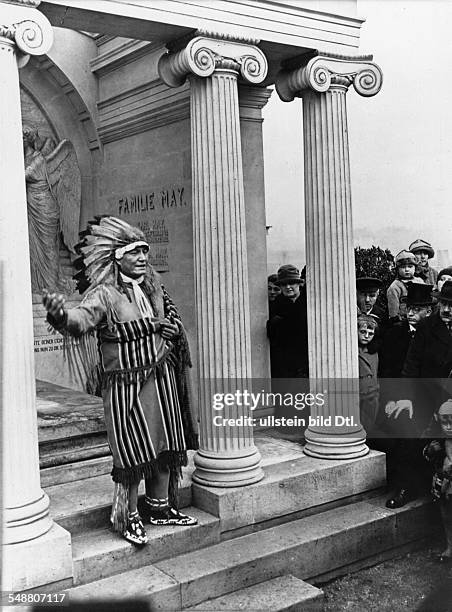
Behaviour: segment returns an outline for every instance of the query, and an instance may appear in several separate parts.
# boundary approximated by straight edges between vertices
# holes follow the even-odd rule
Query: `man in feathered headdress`
[[[196,520],[177,511],[177,488],[182,466],[187,464],[187,449],[197,448],[197,439],[191,418],[186,370],[191,364],[185,333],[176,309],[148,260],[149,247],[141,230],[113,217],[102,217],[89,224],[78,247],[80,272],[76,276],[80,292],[87,290],[79,307],[67,310],[62,295],[44,292],[43,303],[48,312],[48,321],[64,335],[82,338],[81,347],[90,334],[97,333],[101,364],[103,397],[108,438],[113,458],[112,478],[116,484],[111,519],[112,524],[127,540],[139,545],[147,543],[147,536],[137,508],[139,482],[145,478],[146,493],[142,515],[155,525],[194,525]]]

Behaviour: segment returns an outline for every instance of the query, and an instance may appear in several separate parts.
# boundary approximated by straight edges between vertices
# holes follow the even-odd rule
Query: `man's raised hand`
[[[59,321],[64,319],[65,313],[65,297],[61,294],[51,293],[47,290],[43,290],[42,302],[47,311],[55,320]]]

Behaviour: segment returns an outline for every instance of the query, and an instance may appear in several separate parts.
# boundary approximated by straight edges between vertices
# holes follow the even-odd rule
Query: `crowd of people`
[[[447,563],[452,563],[452,265],[437,272],[428,261],[434,257],[434,248],[426,240],[418,239],[397,254],[394,261],[394,278],[386,290],[385,300],[381,296],[384,286],[382,279],[372,276],[358,277],[356,281],[360,417],[371,447],[386,452],[388,478],[393,494],[386,502],[387,507],[393,509],[402,507],[409,501],[427,493],[430,487],[434,500],[438,500],[448,545],[438,560]],[[305,281],[306,269],[301,272],[293,265],[285,265],[268,277],[269,319],[266,326],[270,345],[272,378],[305,378],[309,376],[308,351],[308,325]]]

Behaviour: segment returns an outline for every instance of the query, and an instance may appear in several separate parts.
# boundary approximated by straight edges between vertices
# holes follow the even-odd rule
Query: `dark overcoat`
[[[300,294],[295,303],[281,294],[272,303],[270,318],[267,324],[267,334],[270,340],[271,354],[271,364],[272,378],[296,378],[308,376],[308,339],[307,316],[307,304],[305,288],[301,288]]]
[[[405,387],[407,398],[413,401],[415,421],[420,433],[426,428],[433,414],[443,402],[452,397],[452,336],[439,314],[435,313],[425,319],[418,324],[415,336],[409,348],[404,366],[402,370],[402,376],[406,378]]]

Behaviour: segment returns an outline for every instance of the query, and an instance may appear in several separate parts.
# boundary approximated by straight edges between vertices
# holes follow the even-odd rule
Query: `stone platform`
[[[289,610],[318,611],[322,610],[323,594],[319,586],[324,581],[411,549],[430,533],[432,508],[429,500],[418,500],[396,511],[385,509],[385,456],[373,450],[367,456],[352,460],[321,460],[306,456],[300,443],[284,439],[279,432],[255,432],[255,442],[262,456],[265,479],[250,486],[225,489],[205,487],[191,482],[194,453],[190,452],[189,465],[184,469],[180,492],[180,505],[199,520],[195,527],[147,527],[150,543],[142,549],[137,549],[109,529],[109,515],[113,489],[110,475],[111,459],[110,455],[90,456],[104,432],[102,400],[46,383],[38,383],[38,413],[43,485],[50,498],[52,519],[71,534],[73,573],[71,580],[41,586],[49,592],[67,589],[73,602],[140,599],[148,602],[155,610]]]
[[[431,523],[431,504],[425,500],[418,500],[397,511],[385,509],[385,456],[372,450],[365,458],[341,461],[318,460],[305,456],[300,444],[258,433],[256,443],[263,458],[265,479],[250,486],[227,489],[214,489],[191,484],[194,457],[185,471],[181,491],[181,506],[199,519],[196,527],[147,527],[150,543],[142,549],[137,549],[109,529],[108,522],[112,492],[111,479],[106,474],[45,488],[50,497],[53,519],[72,534],[73,584],[56,584],[43,587],[49,591],[67,589],[73,602],[139,599],[147,601],[153,609],[170,610],[322,610],[323,593],[317,586],[330,578],[396,555],[412,547],[427,536]]]

